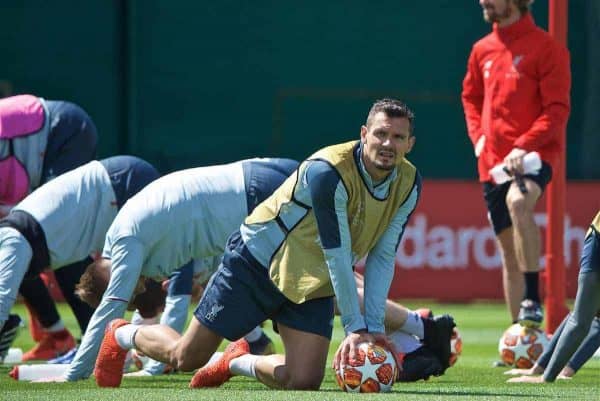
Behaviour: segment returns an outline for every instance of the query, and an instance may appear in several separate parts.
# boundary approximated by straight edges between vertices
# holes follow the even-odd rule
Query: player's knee
[[[290,375],[285,387],[288,389],[297,390],[318,390],[321,384],[324,377],[324,372],[319,372],[311,371],[308,369],[305,371]]]
[[[518,219],[526,216],[529,211],[527,205],[525,198],[521,196],[507,196],[506,203],[512,220]]]

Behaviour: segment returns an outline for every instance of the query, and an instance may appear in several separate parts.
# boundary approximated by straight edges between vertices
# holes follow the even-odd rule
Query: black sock
[[[539,291],[539,272],[524,272],[525,284],[525,299],[530,299],[535,302],[540,302]]]

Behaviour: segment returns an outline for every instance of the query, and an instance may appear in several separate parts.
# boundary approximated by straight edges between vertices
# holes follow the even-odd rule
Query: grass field
[[[508,384],[501,368],[492,368],[491,364],[497,357],[497,340],[507,325],[505,308],[499,304],[429,304],[435,312],[447,312],[455,316],[464,344],[463,353],[454,367],[449,369],[444,376],[411,384],[395,384],[392,394],[370,395],[345,394],[338,390],[332,370],[328,366],[325,379],[319,392],[295,392],[270,390],[254,380],[236,377],[220,388],[212,390],[188,390],[187,385],[191,374],[180,374],[148,378],[126,378],[120,389],[99,389],[93,379],[72,383],[33,384],[15,381],[8,377],[9,367],[0,365],[0,400],[45,400],[49,401],[116,400],[122,401],[145,400],[177,401],[182,400],[259,400],[263,401],[278,400],[332,400],[364,398],[375,400],[545,400],[559,399],[580,400],[597,400],[600,393],[600,359],[592,360],[571,380],[542,385]],[[28,349],[32,344],[27,330],[22,330],[14,346]],[[337,325],[330,350],[330,359],[344,333]],[[68,308],[61,306],[61,313],[75,334],[76,325]],[[18,306],[18,313],[25,317],[22,306]],[[271,338],[278,339],[270,331]],[[279,351],[282,344],[277,343]]]

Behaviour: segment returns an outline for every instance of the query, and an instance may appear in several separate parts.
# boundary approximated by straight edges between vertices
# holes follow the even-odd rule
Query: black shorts
[[[483,191],[488,211],[488,218],[496,234],[498,234],[505,229],[512,226],[512,223],[506,202],[506,195],[513,181],[509,181],[498,186],[491,182],[483,182]],[[527,174],[522,177],[534,181],[540,187],[543,192],[550,181],[552,177],[552,169],[550,165],[542,161],[542,166],[537,174]]]

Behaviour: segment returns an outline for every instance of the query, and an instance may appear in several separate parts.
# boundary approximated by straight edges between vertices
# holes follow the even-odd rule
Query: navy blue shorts
[[[580,264],[580,274],[583,273],[595,272],[600,273],[600,233],[593,227],[591,227],[591,231],[586,237],[584,243]]]
[[[228,340],[233,341],[241,338],[262,322],[268,319],[300,331],[312,333],[331,339],[333,324],[333,297],[320,298],[296,304],[286,298],[270,280],[267,268],[259,264],[246,248],[238,231],[230,237],[222,263],[207,285],[203,295],[194,313],[195,317],[205,326]]]
[[[126,201],[150,183],[160,176],[159,172],[150,164],[144,160],[133,156],[116,156],[100,160],[110,177],[111,183],[116,196],[117,204],[119,209],[124,205]]]
[[[488,209],[488,218],[496,234],[498,234],[507,228],[512,226],[512,221],[508,209],[506,201],[506,195],[513,181],[509,181],[500,185],[496,185],[491,182],[484,182],[483,185],[484,198]],[[539,173],[535,175],[528,174],[522,176],[533,181],[540,187],[543,193],[552,176],[552,169],[550,165],[543,161]]]
[[[297,169],[299,163],[293,159],[275,158],[269,158],[267,159],[261,159],[260,162],[252,160],[246,161],[242,163],[245,185],[248,213],[251,214],[255,207],[271,195],[288,177],[293,171]]]
[[[50,121],[50,130],[43,163],[41,185],[66,172],[74,169],[95,159],[98,137],[96,127],[88,114],[77,105],[66,101],[55,101],[49,100],[45,102],[48,108]]]

